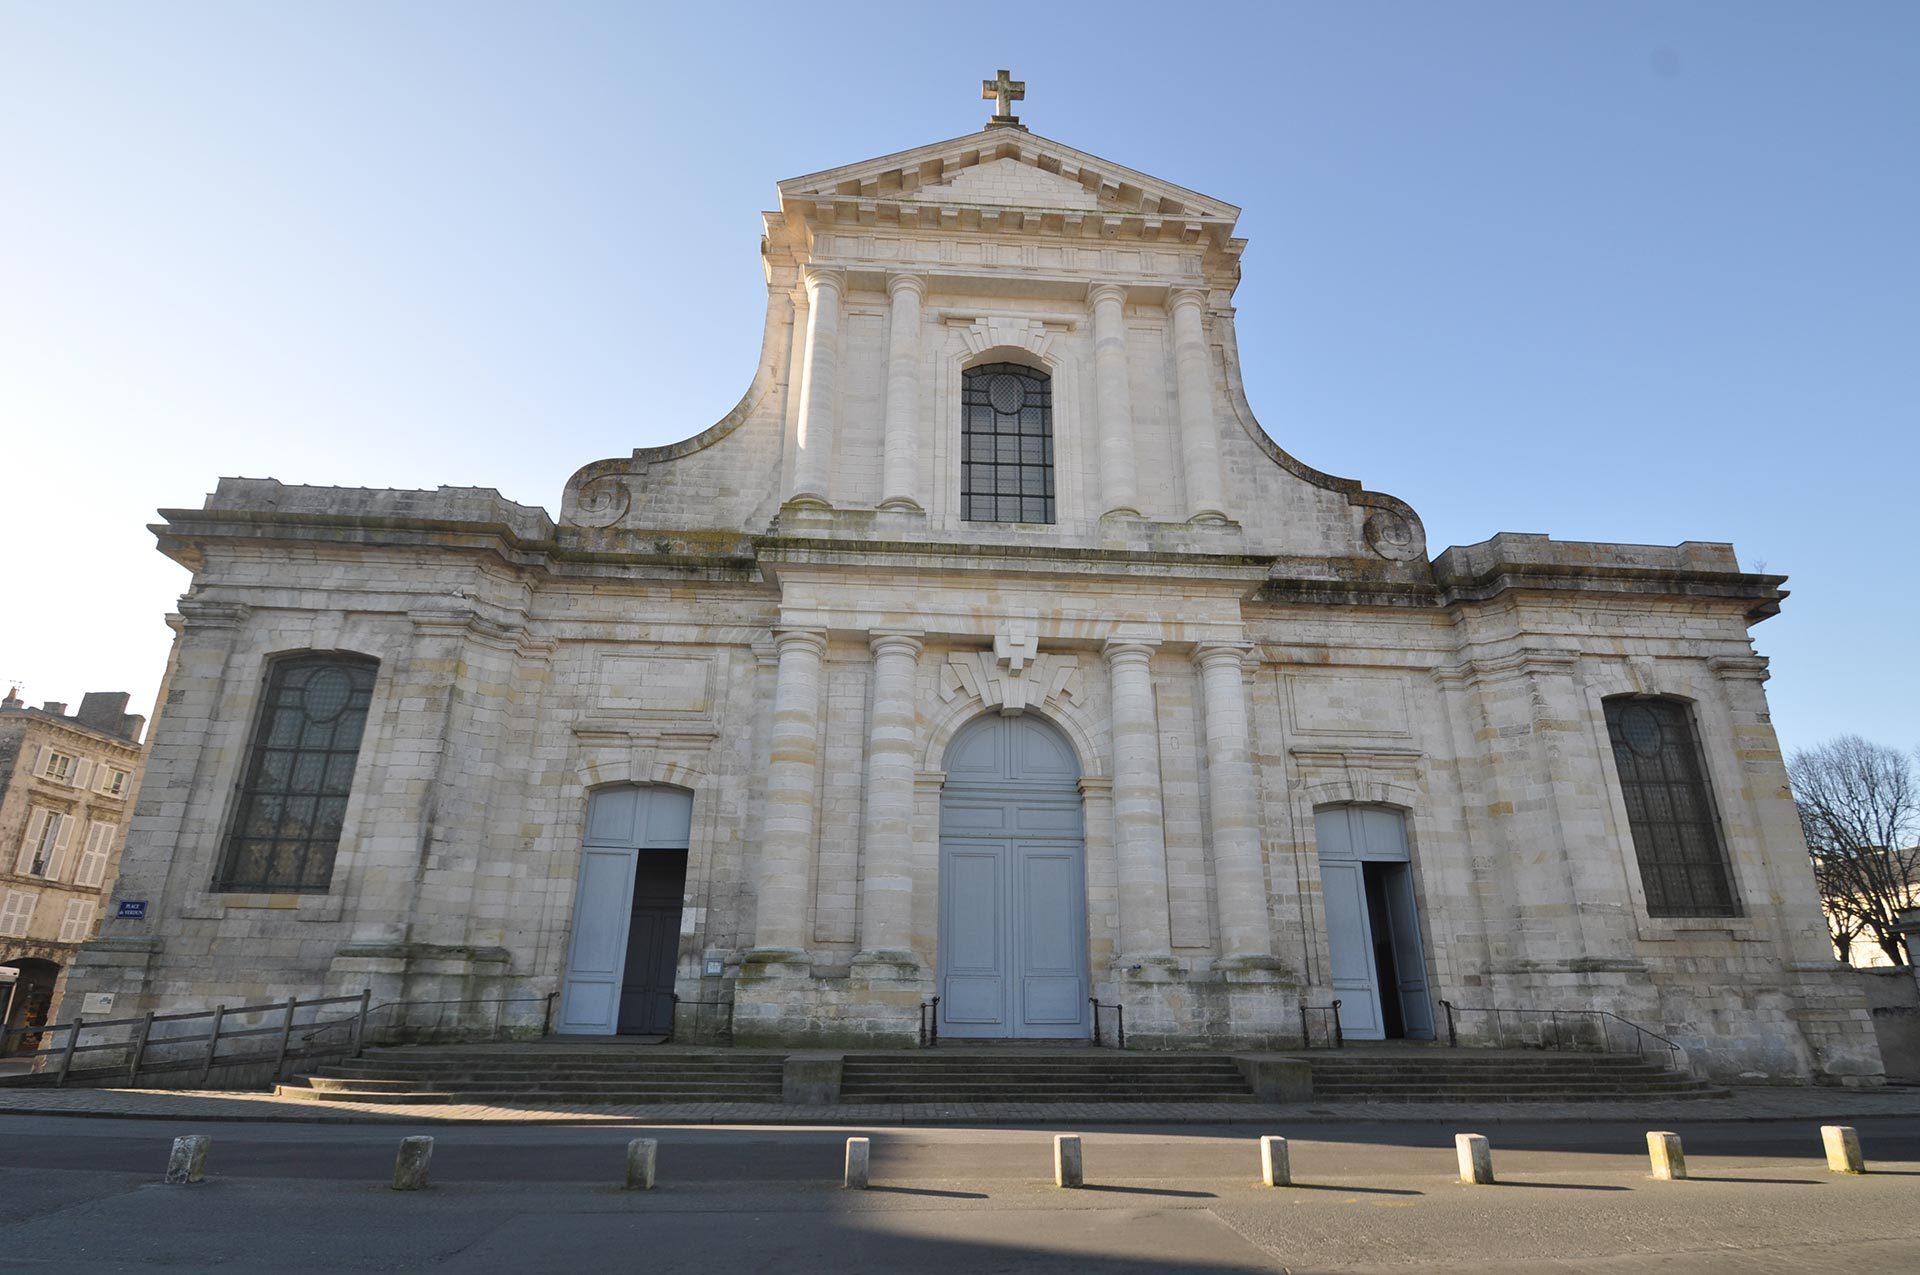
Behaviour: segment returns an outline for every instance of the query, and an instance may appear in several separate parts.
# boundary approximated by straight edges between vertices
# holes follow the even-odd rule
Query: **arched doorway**
[[[55,962],[34,957],[0,957],[0,966],[14,971],[13,977],[0,980],[0,1026],[15,1028],[43,1027],[49,1020],[49,1012],[62,967]],[[18,1052],[40,1048],[41,1038],[36,1032],[5,1037],[5,1052]]]
[[[953,1038],[1078,1039],[1088,1035],[1086,897],[1079,766],[1070,742],[1048,722],[1029,715],[984,717],[961,730],[947,749],[941,802],[939,963],[940,1031]]]
[[[674,989],[690,837],[692,793],[667,787],[622,786],[597,790],[591,795],[557,1033],[592,1035],[668,1035],[672,1028]]]
[[[1333,805],[1314,811],[1333,987],[1342,1002],[1341,1025],[1346,1037],[1364,1040],[1434,1038],[1433,1017],[1404,815],[1395,808],[1364,805]]]

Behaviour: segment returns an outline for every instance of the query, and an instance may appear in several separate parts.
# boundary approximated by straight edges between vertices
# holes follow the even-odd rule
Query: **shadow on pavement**
[[[990,1198],[986,1193],[976,1192],[895,1186],[870,1186],[865,1189],[871,1193],[959,1199],[985,1199]]]
[[[1086,1184],[1081,1189],[1090,1192],[1095,1192],[1203,1199],[1215,1199],[1219,1197],[1213,1192],[1174,1189],[1097,1184]]]

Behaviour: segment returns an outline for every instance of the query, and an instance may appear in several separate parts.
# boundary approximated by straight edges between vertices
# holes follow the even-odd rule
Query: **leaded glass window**
[[[285,659],[274,663],[268,682],[264,709],[257,725],[235,821],[228,838],[219,889],[237,891],[324,891],[328,888],[377,668],[376,661],[355,656],[321,655]]]
[[[1622,697],[1604,701],[1606,720],[1650,917],[1739,916],[1719,826],[1687,705],[1676,700]]]
[[[1020,364],[998,363],[967,369],[963,375],[963,441],[962,518],[971,521],[1049,523],[1055,522],[1055,501],[1050,377],[1044,372]]]

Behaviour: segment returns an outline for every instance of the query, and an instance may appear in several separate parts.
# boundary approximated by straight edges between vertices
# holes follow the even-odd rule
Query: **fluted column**
[[[1120,962],[1171,961],[1171,951],[1157,713],[1149,663],[1157,641],[1112,639],[1104,647],[1111,680],[1113,767],[1113,799],[1120,917]]]
[[[872,633],[869,644],[873,653],[873,693],[866,763],[866,813],[863,830],[860,940],[862,959],[911,962],[912,842],[915,787],[915,679],[922,644],[917,634],[898,632]]]
[[[1271,940],[1244,674],[1246,648],[1236,644],[1202,644],[1192,657],[1201,672],[1205,717],[1205,743],[1214,872],[1219,904],[1222,965],[1245,965],[1271,958]]]
[[[1125,289],[1113,284],[1099,284],[1090,289],[1095,357],[1098,449],[1101,502],[1106,513],[1139,514],[1124,312]]]
[[[774,957],[803,957],[806,949],[806,904],[816,820],[820,686],[826,635],[814,629],[782,629],[775,632],[777,663],[762,839],[757,874],[756,954]]]
[[[881,507],[919,512],[923,509],[915,494],[918,476],[918,367],[922,298],[926,282],[921,276],[909,274],[889,275],[890,317],[884,423],[883,480]]]
[[[789,500],[830,506],[833,454],[834,416],[844,278],[842,270],[810,268],[804,274],[809,300],[808,328],[804,354],[794,485]]]
[[[1169,300],[1172,322],[1182,461],[1189,521],[1226,521],[1217,435],[1218,425],[1214,408],[1203,316],[1207,293],[1200,288],[1175,289]]]

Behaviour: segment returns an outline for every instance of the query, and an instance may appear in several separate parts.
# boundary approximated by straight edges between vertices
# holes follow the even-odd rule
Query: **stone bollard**
[[[1288,1145],[1285,1138],[1276,1136],[1262,1136],[1259,1140],[1263,1184],[1270,1187],[1291,1186],[1291,1179]]]
[[[1866,1172],[1859,1140],[1855,1128],[1848,1126],[1821,1126],[1821,1133],[1829,1169],[1835,1173],[1862,1174]]]
[[[1456,1149],[1460,1182],[1467,1184],[1493,1184],[1495,1180],[1488,1140],[1484,1135],[1463,1133],[1456,1135]]]
[[[1681,1138],[1677,1133],[1662,1131],[1649,1131],[1646,1135],[1652,1177],[1657,1180],[1685,1180],[1688,1176]]]
[[[651,1190],[655,1187],[658,1143],[653,1139],[633,1139],[627,1145],[626,1166],[624,1190]]]
[[[1054,1142],[1054,1179],[1057,1187],[1078,1188],[1084,1186],[1081,1138],[1076,1135],[1056,1135]]]
[[[173,1141],[164,1179],[167,1184],[191,1184],[203,1181],[206,1159],[211,1143],[210,1137],[205,1135],[177,1136]]]
[[[434,1147],[434,1138],[430,1136],[410,1136],[400,1140],[393,1173],[392,1189],[406,1191],[426,1189],[429,1185],[429,1169]]]
[[[869,1186],[870,1164],[870,1140],[866,1137],[849,1137],[846,1141],[843,1187],[851,1189],[865,1189]]]

